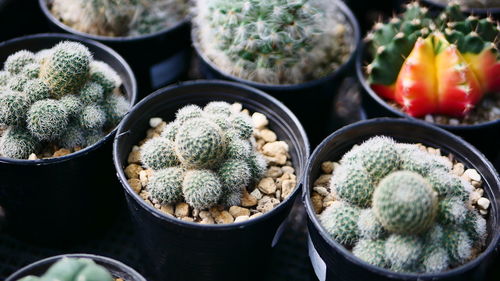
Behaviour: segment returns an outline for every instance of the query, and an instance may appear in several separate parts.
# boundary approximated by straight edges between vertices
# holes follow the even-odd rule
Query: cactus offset
[[[41,277],[31,276],[27,276],[18,280],[21,281],[37,281],[50,280],[71,281],[88,280],[111,281],[115,281],[110,271],[100,265],[96,264],[93,260],[85,258],[68,258],[64,257],[49,267],[49,268]]]
[[[184,172],[182,169],[175,167],[170,167],[155,172],[151,180],[148,184],[148,190],[150,193],[151,197],[156,199],[159,203],[164,204],[169,204],[178,202],[182,200],[183,196],[182,189]]]

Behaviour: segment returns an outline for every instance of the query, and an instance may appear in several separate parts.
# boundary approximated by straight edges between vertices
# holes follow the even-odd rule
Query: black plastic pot
[[[41,244],[52,243],[58,245],[87,238],[90,233],[101,231],[118,208],[121,196],[118,183],[113,176],[114,172],[111,153],[111,148],[115,129],[97,143],[75,153],[57,158],[37,160],[19,160],[0,157],[0,169],[2,176],[0,183],[0,204],[5,210],[9,230],[17,237],[25,238]],[[35,51],[52,47],[62,41],[68,40],[80,42],[89,48],[95,59],[106,62],[119,74],[123,81],[122,90],[128,97],[131,104],[135,103],[137,87],[133,72],[123,58],[109,48],[97,42],[72,35],[62,34],[37,34],[7,41],[0,44],[0,68],[7,57],[15,52],[23,49]]]
[[[334,119],[333,100],[344,79],[354,71],[354,66],[356,54],[360,40],[360,31],[358,23],[355,17],[349,8],[341,1],[336,1],[336,5],[338,5],[340,12],[344,14],[353,31],[354,49],[349,59],[340,67],[329,75],[319,79],[299,84],[289,85],[276,85],[260,83],[247,80],[222,72],[202,51],[196,39],[196,33],[193,28],[191,35],[194,48],[199,58],[200,64],[200,71],[203,76],[208,79],[221,79],[233,81],[248,85],[261,90],[271,95],[281,101],[295,113],[304,126],[313,145],[318,144],[325,136],[329,134],[329,122],[335,121]]]
[[[458,135],[472,144],[488,157],[492,161],[499,161],[494,163],[500,167],[500,159],[496,160],[500,155],[500,150],[498,146],[500,135],[500,119],[473,125],[450,125],[432,124]],[[381,117],[402,117],[425,122],[420,119],[416,119],[391,106],[374,91],[371,88],[366,78],[364,68],[364,63],[368,61],[369,54],[366,50],[366,44],[362,45],[356,61],[356,68],[358,80],[362,86],[363,96],[362,102],[364,110],[368,118]]]
[[[289,144],[293,163],[298,179],[304,171],[309,152],[309,142],[301,125],[294,115],[281,103],[267,94],[250,87],[231,82],[202,80],[190,82],[161,89],[146,98],[136,105],[120,126],[114,144],[114,159],[119,178],[124,188],[130,212],[146,258],[150,273],[156,276],[155,281],[166,280],[172,281],[181,280],[258,280],[258,271],[263,269],[272,249],[281,235],[287,218],[300,187],[277,207],[270,212],[249,221],[225,225],[204,225],[182,221],[171,216],[166,215],[144,201],[129,185],[123,170],[127,163],[127,158],[133,146],[144,138],[151,117],[161,117],[165,120],[175,120],[175,112],[181,107],[188,104],[204,105],[211,101],[240,102],[248,111],[265,113],[270,123],[270,128],[275,131],[279,139],[285,141]]]
[[[479,16],[482,17],[492,16],[495,20],[500,20],[500,7],[495,7],[497,8],[464,8],[463,10],[466,14]],[[446,5],[444,4],[429,0],[420,0],[424,5],[428,7],[433,11],[439,12],[443,11],[446,7]],[[403,2],[409,2],[407,1],[400,1]]]
[[[500,180],[497,173],[491,163],[474,147],[460,138],[444,130],[423,122],[405,119],[381,118],[358,122],[340,129],[331,135],[318,146],[310,158],[304,178],[303,199],[308,214],[309,248],[310,257],[316,272],[320,280],[336,280],[340,281],[367,280],[379,281],[396,280],[427,281],[425,280],[484,281],[487,270],[491,265],[500,240]],[[487,248],[473,261],[449,271],[437,274],[406,274],[396,273],[373,266],[358,259],[348,250],[332,239],[321,225],[314,211],[310,197],[314,182],[321,173],[321,163],[325,161],[336,161],[355,145],[375,135],[383,135],[392,137],[400,142],[417,143],[439,148],[446,154],[451,153],[467,167],[472,167],[477,170],[483,179],[485,195],[490,199],[491,204],[488,221],[488,231]]]
[[[55,31],[69,33],[100,42],[112,48],[124,57],[134,70],[137,76],[140,91],[139,94],[141,98],[152,91],[166,85],[177,81],[186,77],[190,63],[191,57],[190,25],[187,19],[167,29],[154,33],[140,36],[130,37],[111,37],[88,34],[76,30],[64,24],[52,15],[48,7],[49,0],[38,0],[40,7],[48,21],[51,29]]]
[[[93,260],[96,263],[106,268],[112,274],[113,278],[121,278],[125,281],[146,281],[146,279],[133,269],[126,265],[120,262],[110,258],[88,254],[66,254],[64,255],[54,256],[36,262],[26,266],[17,271],[7,278],[5,281],[16,281],[22,278],[30,275],[37,276],[41,276],[55,263],[64,257],[71,258],[85,258]]]
[[[356,16],[360,24],[361,29],[364,35],[366,31],[370,30],[374,23],[381,17],[390,17],[393,13],[401,8],[403,1],[399,0],[373,1],[357,0],[345,0],[346,3]]]

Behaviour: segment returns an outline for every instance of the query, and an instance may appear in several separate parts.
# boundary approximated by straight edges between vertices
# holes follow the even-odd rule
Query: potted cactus
[[[253,268],[264,267],[270,251],[279,239],[298,189],[299,180],[308,154],[308,140],[300,124],[289,110],[276,100],[257,90],[240,84],[218,81],[195,81],[162,89],[151,95],[136,106],[121,125],[115,141],[114,150],[115,165],[125,190],[131,214],[145,255],[154,262],[149,270],[161,280],[165,271],[170,273],[169,280],[201,279],[206,280],[233,280],[235,275],[244,271],[246,276],[238,275],[238,280],[252,280],[260,273],[247,266],[252,263]]]
[[[85,254],[68,254],[47,258],[24,267],[8,277],[6,281],[23,281],[54,280],[68,281],[79,280],[114,281],[118,280],[127,281],[145,281],[145,278],[143,277],[133,269],[118,261],[108,258],[100,256]]]
[[[169,83],[177,80],[185,74],[189,65],[190,52],[189,24],[187,19],[188,9],[188,0],[100,0],[96,1],[74,0],[39,0],[39,5],[53,30],[71,33],[104,43],[117,51],[133,66],[137,73],[142,95]]]
[[[20,236],[34,239],[42,242],[48,239],[59,242],[85,237],[85,230],[93,224],[99,225],[99,220],[92,222],[93,211],[85,211],[87,204],[95,205],[97,213],[114,207],[114,203],[107,205],[104,198],[94,199],[90,195],[99,190],[105,195],[114,194],[113,183],[105,179],[111,163],[105,160],[104,152],[109,150],[109,140],[112,136],[115,128],[134,102],[136,93],[135,79],[131,70],[119,55],[103,45],[71,36],[42,34],[24,37],[5,42],[0,45],[0,61],[4,62],[0,90],[0,164],[7,175],[0,185],[0,204],[4,207],[10,229]],[[70,195],[79,197],[82,204],[68,201]],[[67,234],[80,231],[82,234],[67,238]],[[86,177],[82,171],[91,172]]]
[[[215,0],[213,1],[196,1],[193,18],[192,40],[197,53],[201,60],[201,71],[204,76],[210,78],[221,78],[240,82],[265,91],[282,101],[296,113],[313,140],[322,138],[328,119],[323,117],[329,115],[336,89],[352,66],[359,39],[359,28],[355,18],[342,1],[309,0],[299,1],[284,0],[264,1],[241,0],[235,1]],[[318,114],[311,115],[301,110],[305,107],[314,108]],[[305,98],[304,94],[314,93],[314,97]]]
[[[327,276],[326,280],[366,278],[373,280],[484,280],[487,269],[494,257],[494,252],[500,237],[498,226],[499,207],[497,203],[500,180],[494,168],[481,153],[461,139],[441,129],[416,121],[386,118],[363,121],[343,128],[333,134],[318,147],[311,158],[305,180],[304,199],[309,216],[310,252],[317,274]],[[326,264],[326,270],[322,271],[319,265],[321,260]]]
[[[500,34],[497,23],[490,18],[480,18],[473,16],[465,16],[458,5],[452,4],[436,18],[431,17],[427,8],[420,6],[416,1],[407,5],[404,13],[384,23],[377,23],[367,36],[364,53],[358,56],[357,69],[359,79],[367,95],[364,99],[364,107],[369,116],[398,116],[422,119],[463,136],[489,156],[494,157],[498,153],[494,142],[500,135],[500,102],[498,78],[500,74],[500,60],[497,53],[496,37]],[[487,139],[480,136],[489,133],[494,137]]]

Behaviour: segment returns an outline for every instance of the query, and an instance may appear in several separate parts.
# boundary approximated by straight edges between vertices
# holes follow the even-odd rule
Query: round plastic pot
[[[359,122],[345,127],[332,134],[317,147],[310,158],[303,182],[303,199],[308,215],[309,245],[309,254],[319,280],[336,280],[340,281],[365,280],[381,281],[392,280],[424,281],[428,280],[481,281],[486,280],[485,276],[488,268],[492,265],[496,247],[500,239],[500,180],[497,173],[491,163],[474,147],[460,138],[444,130],[426,123],[405,119],[380,118]],[[474,168],[482,177],[485,194],[491,202],[487,223],[488,236],[487,241],[487,247],[478,257],[464,265],[442,273],[432,274],[407,274],[397,273],[368,264],[355,257],[351,252],[332,239],[320,223],[312,205],[310,196],[314,181],[321,175],[321,163],[325,161],[337,161],[354,146],[376,135],[384,135],[394,138],[397,142],[419,143],[440,149],[446,156],[449,152],[454,155],[456,159],[467,167]]]
[[[463,11],[467,14],[482,17],[492,16],[495,20],[500,20],[500,7],[496,7],[494,8],[464,8]],[[442,11],[446,8],[446,4],[440,3],[434,1],[428,0],[420,0],[424,5],[428,7],[432,10],[437,12],[441,12]],[[402,1],[400,2],[404,2],[406,1]]]
[[[500,151],[498,147],[498,141],[500,138],[500,119],[472,125],[450,125],[432,124],[458,135],[472,144],[482,152],[492,161],[500,156]],[[370,86],[366,78],[364,68],[369,56],[366,50],[366,44],[362,45],[356,61],[356,70],[358,79],[362,87],[362,100],[363,108],[368,118],[381,117],[400,117],[427,122],[420,119],[416,119],[395,108],[390,105],[375,92]]]
[[[69,258],[85,258],[93,260],[95,263],[104,267],[108,270],[115,279],[121,278],[125,281],[146,281],[146,279],[133,269],[126,265],[120,262],[110,258],[88,254],[66,254],[64,255],[54,256],[36,262],[26,266],[17,271],[7,278],[5,281],[16,281],[22,278],[30,275],[37,276],[41,276],[55,263],[61,259],[66,257]]]
[[[235,83],[220,81],[195,81],[160,89],[136,105],[120,126],[114,144],[114,159],[119,178],[124,188],[130,212],[145,255],[148,262],[150,273],[156,276],[155,280],[251,280],[259,277],[259,271],[263,269],[273,247],[277,242],[286,224],[286,220],[300,187],[296,188],[294,192],[273,210],[261,216],[245,222],[221,225],[204,225],[182,221],[167,215],[145,202],[130,186],[124,173],[128,156],[133,146],[143,139],[149,126],[149,118],[160,117],[164,120],[175,120],[175,111],[188,104],[197,104],[202,106],[211,101],[225,101],[231,103],[238,102],[251,112],[260,112],[267,116],[271,129],[277,134],[278,139],[288,143],[293,164],[298,179],[304,171],[309,153],[309,145],[307,137],[301,125],[292,112],[274,98],[256,89]]]
[[[51,0],[38,0],[40,7],[52,30],[59,32],[71,33],[82,37],[100,42],[112,48],[124,57],[134,70],[137,76],[140,91],[139,94],[141,98],[152,91],[166,85],[177,81],[186,77],[189,68],[191,57],[190,25],[187,19],[171,27],[161,31],[145,35],[130,37],[114,37],[94,35],[78,31],[64,24],[51,13],[48,6]]]
[[[199,45],[194,28],[191,34],[194,47],[199,58],[200,63],[199,65],[201,74],[206,78],[211,79],[221,79],[233,81],[248,85],[261,90],[271,95],[281,101],[295,113],[304,126],[313,145],[317,144],[329,133],[328,128],[333,116],[333,100],[344,79],[354,71],[354,66],[356,54],[360,40],[360,31],[358,23],[355,17],[349,8],[341,1],[336,1],[340,12],[345,15],[347,22],[353,30],[353,50],[351,55],[347,61],[336,70],[323,78],[299,84],[287,85],[276,85],[260,83],[242,79],[224,72],[205,55]]]
[[[2,176],[0,183],[0,205],[4,208],[9,229],[17,237],[28,239],[34,242],[45,244],[53,243],[58,245],[87,238],[90,234],[100,230],[106,224],[118,208],[120,195],[119,184],[113,176],[114,172],[111,150],[115,129],[97,143],[75,153],[56,158],[37,160],[20,160],[0,157],[0,169]],[[136,83],[133,72],[121,56],[106,46],[94,41],[67,34],[38,34],[17,38],[0,44],[0,69],[7,57],[17,51],[25,49],[34,52],[52,47],[62,41],[69,40],[79,42],[88,47],[96,60],[104,61],[116,71],[123,80],[122,90],[132,105],[136,99]]]

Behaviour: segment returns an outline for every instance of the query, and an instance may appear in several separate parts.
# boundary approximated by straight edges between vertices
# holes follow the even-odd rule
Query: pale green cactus
[[[386,267],[385,254],[385,240],[377,240],[361,239],[355,246],[352,251],[355,256],[368,263],[375,266],[382,267]]]
[[[151,139],[141,146],[140,154],[142,163],[148,168],[155,170],[159,170],[164,169],[170,167],[179,165],[179,161],[175,153],[174,147],[174,143],[166,138],[161,137],[157,137]]]
[[[359,238],[358,218],[359,218],[360,211],[357,207],[350,206],[346,203],[336,201],[323,212],[319,218],[321,223],[323,226],[333,239],[343,244],[349,245],[353,245],[357,243]]]
[[[47,99],[45,100],[41,100],[34,103],[29,110],[27,116],[27,127],[31,134],[41,141],[50,141],[57,140],[65,131],[69,123],[69,115],[62,103],[55,100]]]
[[[209,170],[191,170],[186,172],[182,186],[182,189],[186,202],[191,206],[198,209],[206,209],[215,205],[218,203],[223,193],[223,188],[218,176],[213,172]]]
[[[183,169],[176,167],[169,167],[155,172],[152,178],[147,187],[150,194],[152,198],[156,199],[159,203],[164,204],[169,204],[178,202],[182,200],[183,196],[182,189],[184,173]]]
[[[91,281],[113,281],[115,280],[109,270],[102,266],[95,263],[93,260],[85,258],[68,258],[64,257],[52,265],[50,267],[41,277],[31,276],[27,276],[18,280],[21,281],[46,281],[50,280],[69,281],[80,281],[84,280]]]

